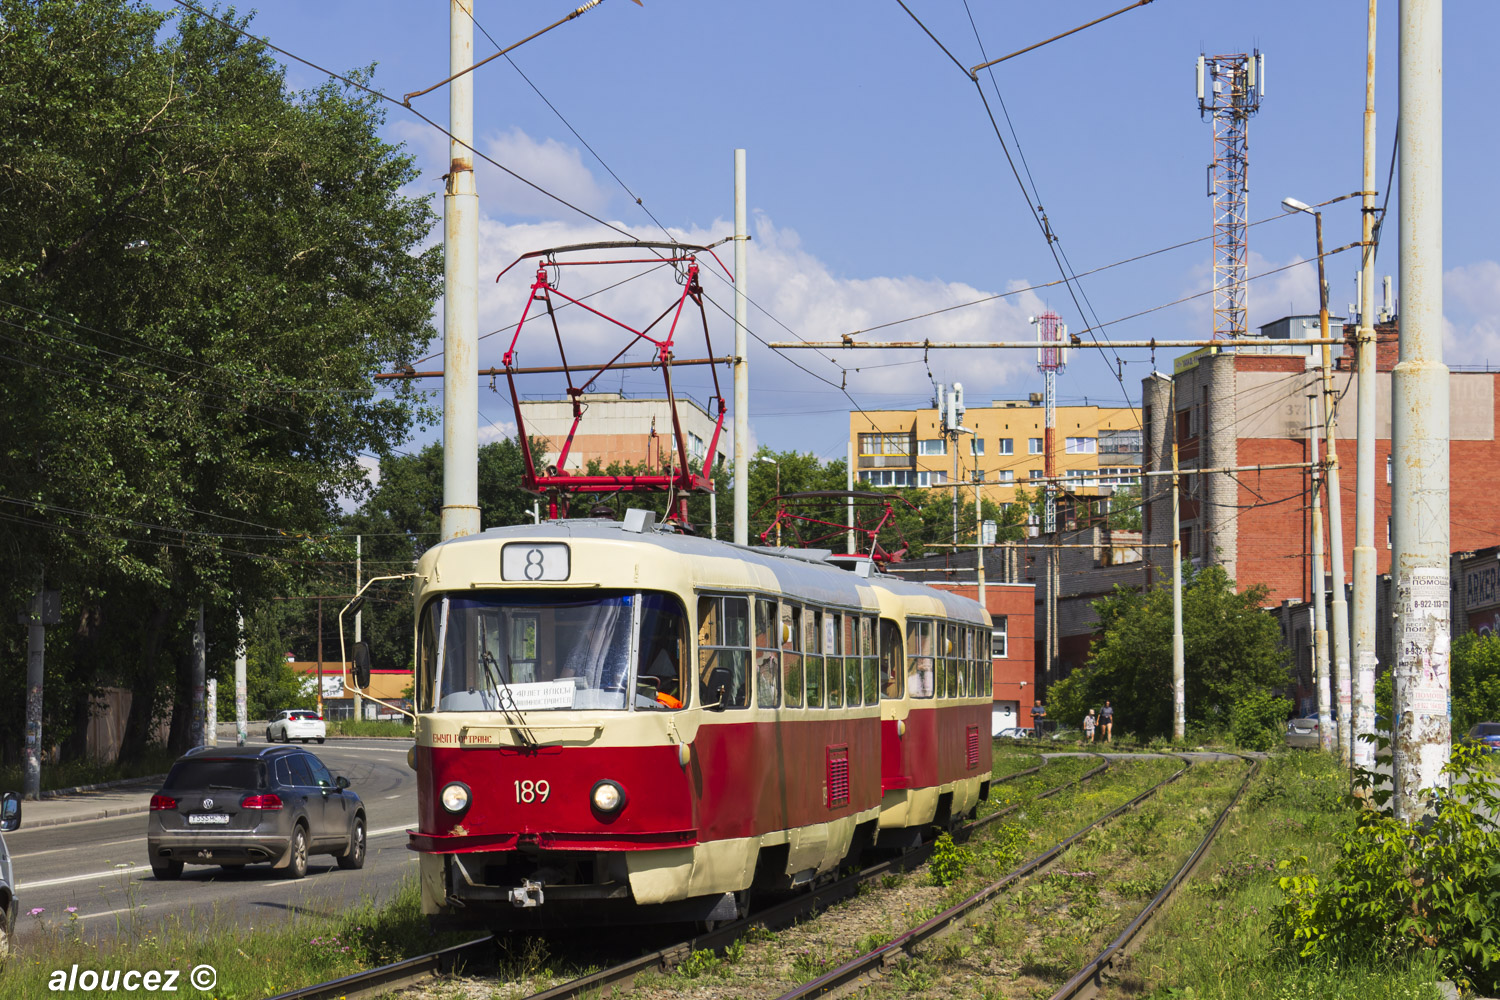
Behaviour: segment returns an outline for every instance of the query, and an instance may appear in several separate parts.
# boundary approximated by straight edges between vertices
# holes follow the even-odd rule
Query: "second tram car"
[[[408,846],[419,853],[423,911],[498,928],[629,921],[728,920],[744,912],[750,890],[787,890],[816,883],[866,847],[908,847],[929,825],[954,821],[986,796],[991,768],[989,618],[976,602],[937,589],[839,569],[821,552],[749,548],[682,534],[632,510],[624,521],[573,520],[495,529],[433,546],[417,565],[416,592],[418,821]]]

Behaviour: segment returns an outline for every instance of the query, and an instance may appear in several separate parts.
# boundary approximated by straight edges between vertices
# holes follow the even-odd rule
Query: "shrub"
[[[1258,751],[1268,751],[1281,741],[1285,723],[1292,709],[1292,702],[1288,699],[1276,696],[1264,689],[1250,689],[1235,702],[1230,713],[1231,732],[1236,745],[1243,749]]]
[[[929,866],[929,871],[933,884],[946,887],[959,879],[973,863],[973,853],[969,848],[955,844],[950,834],[942,833],[936,842]]]
[[[1411,959],[1424,952],[1463,988],[1493,992],[1500,979],[1500,834],[1487,818],[1500,810],[1500,780],[1485,767],[1483,750],[1460,744],[1443,770],[1453,788],[1436,794],[1429,814],[1415,821],[1396,820],[1388,807],[1389,792],[1373,793],[1380,809],[1357,812],[1353,827],[1335,834],[1340,855],[1326,881],[1305,870],[1306,858],[1280,862],[1283,897],[1271,931],[1282,947],[1303,958],[1349,964],[1375,954]]]

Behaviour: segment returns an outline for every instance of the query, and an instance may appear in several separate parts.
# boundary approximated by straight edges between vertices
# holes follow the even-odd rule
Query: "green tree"
[[[1455,735],[1465,734],[1476,723],[1500,719],[1500,635],[1465,633],[1453,642],[1451,660],[1452,724]],[[1394,718],[1388,712],[1386,718]]]
[[[383,114],[370,96],[339,84],[293,93],[264,46],[204,17],[167,15],[131,0],[0,0],[0,186],[0,310],[7,355],[27,376],[0,383],[0,479],[9,516],[0,520],[0,550],[10,567],[3,606],[16,606],[40,575],[63,591],[68,625],[49,636],[49,656],[64,673],[49,690],[47,723],[53,734],[77,727],[80,700],[104,683],[133,690],[125,752],[139,751],[168,700],[174,704],[172,743],[186,741],[190,623],[203,605],[219,658],[235,648],[235,611],[271,594],[294,592],[353,553],[330,529],[341,500],[366,489],[359,458],[405,438],[416,412],[409,389],[377,394],[368,376],[409,362],[434,333],[430,318],[442,274],[439,249],[420,250],[436,220],[428,203],[400,193],[417,175],[411,159],[376,135]],[[18,680],[4,672],[0,732],[11,749],[21,731]],[[20,663],[17,637],[6,632],[0,657]]]
[[[1288,681],[1287,661],[1275,620],[1261,610],[1269,592],[1261,584],[1239,592],[1221,567],[1211,566],[1198,572],[1184,568],[1183,619],[1187,719],[1189,724],[1221,728],[1228,725],[1236,703],[1257,691],[1284,686]],[[1169,588],[1156,588],[1145,594],[1119,587],[1110,595],[1093,603],[1100,620],[1088,663],[1048,692],[1051,714],[1070,724],[1077,724],[1086,708],[1111,699],[1120,728],[1148,737],[1170,734],[1172,723],[1172,602]]]

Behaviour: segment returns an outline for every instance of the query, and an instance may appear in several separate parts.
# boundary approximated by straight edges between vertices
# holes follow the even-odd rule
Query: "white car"
[[[289,743],[293,740],[301,740],[304,744],[313,739],[322,744],[326,737],[326,725],[323,719],[316,711],[310,710],[293,709],[284,711],[269,723],[266,734],[267,741],[272,743],[279,742]]]

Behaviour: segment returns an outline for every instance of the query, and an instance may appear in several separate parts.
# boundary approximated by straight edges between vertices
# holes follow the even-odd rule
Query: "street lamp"
[[[780,495],[779,476],[779,462],[768,457],[762,456],[757,456],[754,461],[772,464],[775,468],[775,481],[776,483],[775,492],[778,499]],[[776,546],[781,547],[781,532],[779,516],[780,511],[778,507],[775,524],[776,534]]]

